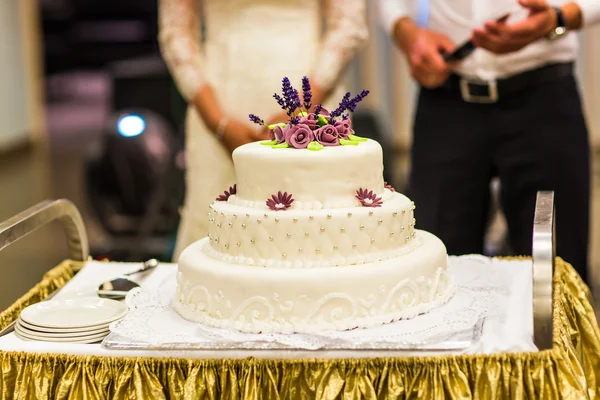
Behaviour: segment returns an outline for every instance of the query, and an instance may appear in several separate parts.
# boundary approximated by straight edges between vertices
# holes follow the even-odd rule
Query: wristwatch
[[[557,26],[548,34],[547,39],[552,41],[560,38],[567,34],[568,31],[566,25],[565,21],[564,16],[560,8],[556,7],[553,7],[557,17]]]

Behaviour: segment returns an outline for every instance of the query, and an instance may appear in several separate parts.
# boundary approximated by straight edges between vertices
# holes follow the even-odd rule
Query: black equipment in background
[[[183,170],[176,162],[181,150],[173,130],[162,116],[146,110],[128,110],[116,114],[107,121],[104,138],[100,146],[91,152],[87,160],[86,183],[89,201],[102,226],[111,237],[111,241],[106,250],[110,258],[135,261],[150,257],[165,258],[170,256],[172,237],[178,225],[178,208],[183,195],[182,190]]]

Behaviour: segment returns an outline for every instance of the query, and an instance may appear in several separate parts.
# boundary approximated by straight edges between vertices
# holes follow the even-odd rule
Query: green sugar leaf
[[[273,130],[278,126],[282,128],[286,127],[287,124],[282,122],[283,123],[279,123],[268,125],[268,129]]]
[[[307,149],[313,151],[318,151],[324,148],[325,147],[316,141],[312,141],[308,146]]]
[[[361,137],[354,135],[349,135],[349,140],[355,142],[365,142],[369,139]]]
[[[318,117],[318,125],[321,126],[327,125],[328,123],[327,118],[322,115],[319,114]]]

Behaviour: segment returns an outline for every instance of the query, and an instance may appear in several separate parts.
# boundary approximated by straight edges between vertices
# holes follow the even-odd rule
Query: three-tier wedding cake
[[[274,97],[290,115],[290,121],[270,126],[272,141],[246,144],[233,152],[237,183],[215,200],[208,214],[210,224],[209,235],[185,249],[179,258],[178,287],[173,306],[184,318],[212,326],[233,328],[248,332],[312,332],[368,327],[412,317],[445,303],[454,292],[448,272],[446,248],[438,238],[427,232],[415,229],[414,203],[384,182],[382,149],[378,142],[354,135],[349,115],[368,92],[364,91],[352,99],[347,93],[336,110],[329,112],[318,105],[310,114],[310,85],[306,77],[303,81],[303,103],[287,79],[283,80],[283,95]],[[250,115],[251,120],[263,125],[261,118]]]

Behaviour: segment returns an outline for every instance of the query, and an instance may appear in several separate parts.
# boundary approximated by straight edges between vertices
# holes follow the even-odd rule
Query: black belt
[[[492,80],[483,80],[464,77],[453,73],[448,80],[441,88],[455,91],[467,102],[488,104],[494,103],[540,84],[559,79],[573,74],[574,65],[573,61],[568,63],[551,64],[536,69],[523,72],[504,79]]]

